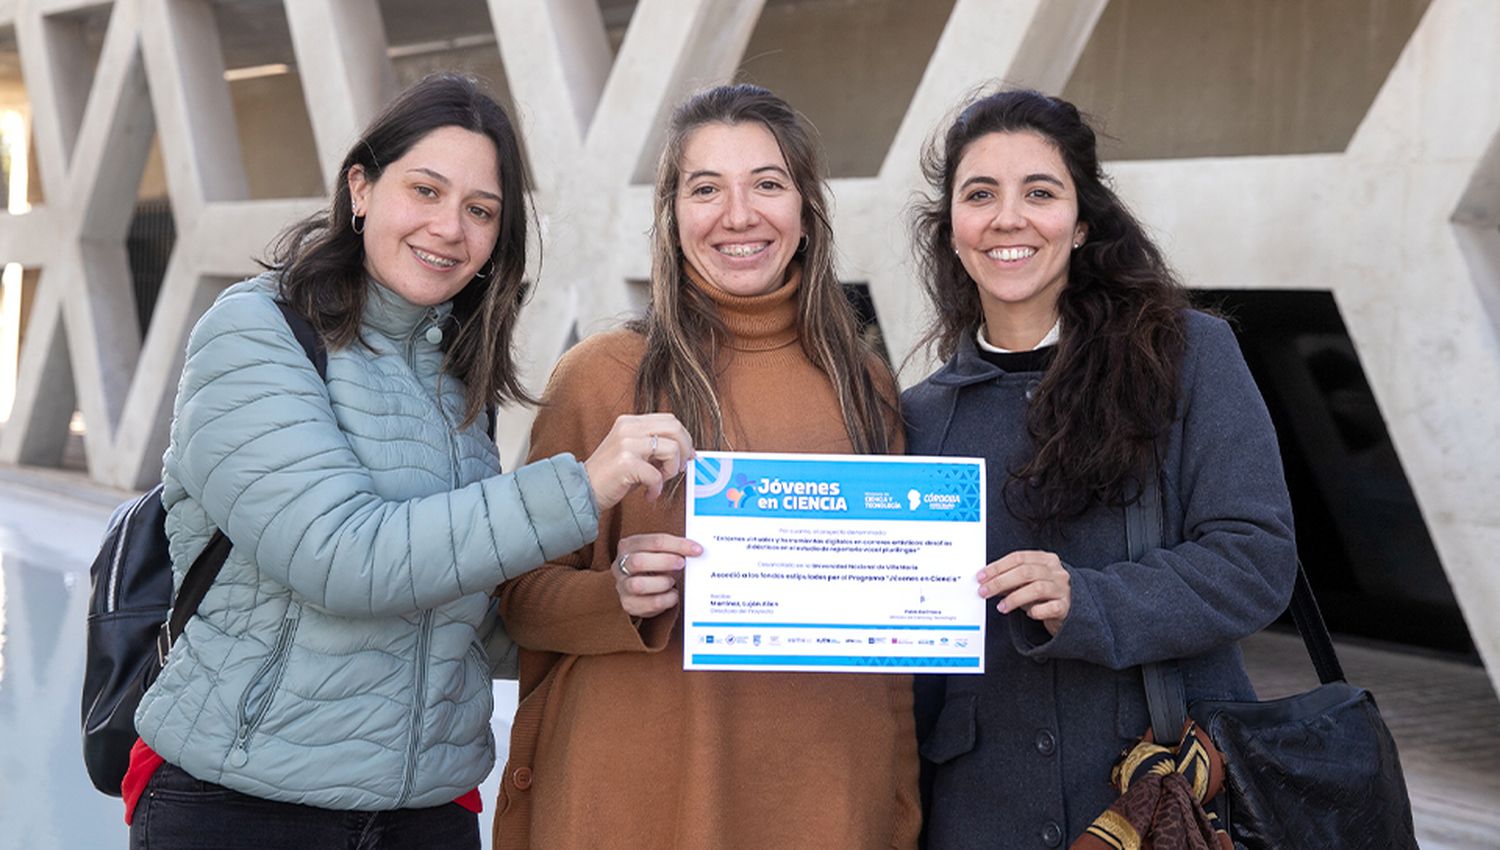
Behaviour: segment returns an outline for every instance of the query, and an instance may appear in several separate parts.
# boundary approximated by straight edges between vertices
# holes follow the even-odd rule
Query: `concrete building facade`
[[[1493,679],[1500,670],[1500,573],[1488,562],[1500,539],[1500,5],[1485,0],[1269,0],[1185,4],[1155,0],[322,0],[12,0],[0,3],[0,136],[7,160],[10,215],[0,217],[0,263],[7,264],[0,321],[0,462],[57,466],[80,419],[88,475],[116,487],[138,487],[157,477],[186,333],[222,286],[247,274],[281,226],[318,208],[341,157],[361,126],[401,84],[435,68],[457,67],[484,76],[519,116],[546,250],[523,324],[526,382],[535,389],[571,342],[641,307],[649,264],[650,182],[666,113],[689,90],[718,81],[746,78],[776,88],[814,120],[830,153],[843,278],[867,286],[889,355],[901,364],[920,334],[926,312],[911,267],[905,208],[922,187],[917,158],[923,143],[965,93],[996,80],[1062,93],[1100,118],[1116,187],[1154,232],[1191,287],[1244,291],[1331,291],[1450,584]],[[144,199],[165,199],[175,233],[148,322],[140,322],[128,237]],[[511,460],[522,452],[530,415],[515,410],[502,418],[501,451]],[[903,382],[919,380],[933,364],[921,352],[905,363]]]

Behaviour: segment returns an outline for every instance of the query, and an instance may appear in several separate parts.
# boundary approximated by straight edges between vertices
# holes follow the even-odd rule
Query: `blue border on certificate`
[[[887,667],[914,668],[977,668],[980,661],[978,657],[894,656],[779,655],[692,654],[693,664],[756,667],[834,667],[872,668]]]
[[[857,520],[967,522],[982,522],[983,498],[982,466],[974,463],[909,460],[820,460],[704,453],[693,460],[693,508],[697,516]]]

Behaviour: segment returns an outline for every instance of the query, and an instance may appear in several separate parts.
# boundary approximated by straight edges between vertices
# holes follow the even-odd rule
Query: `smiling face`
[[[449,300],[487,267],[498,235],[501,204],[498,157],[494,143],[485,135],[452,125],[431,131],[410,148],[404,156],[389,164],[374,182],[358,164],[349,170],[348,179],[354,213],[364,217],[363,241],[366,273],[413,305],[432,306]]]
[[[1055,323],[1057,298],[1066,282],[1071,251],[1085,237],[1087,226],[1078,220],[1077,192],[1058,149],[1042,135],[1025,132],[991,132],[966,146],[955,172],[951,211],[954,247],[963,266],[977,284],[990,342],[1016,350],[1034,346]]]
[[[770,292],[780,286],[802,235],[802,200],[774,136],[765,126],[753,122],[732,125],[719,123],[707,124],[693,131],[683,147],[675,206],[679,242],[686,258],[714,287],[736,295],[748,296]]]

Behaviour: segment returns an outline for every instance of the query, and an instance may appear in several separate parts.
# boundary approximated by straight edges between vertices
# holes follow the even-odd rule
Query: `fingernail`
[[[996,607],[999,612],[1003,614],[1008,613],[1008,609],[1005,603],[1003,602],[998,603]]]
[[[697,544],[693,544],[690,548],[690,551],[693,556],[697,556],[703,554],[703,549],[701,545]]]

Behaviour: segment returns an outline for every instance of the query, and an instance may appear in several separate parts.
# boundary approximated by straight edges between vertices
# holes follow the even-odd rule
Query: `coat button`
[[[1029,381],[1025,390],[1024,397],[1027,402],[1034,400],[1040,385],[1040,381]]]
[[[1035,739],[1035,746],[1037,751],[1044,756],[1050,756],[1056,751],[1056,740],[1054,735],[1048,730],[1043,729],[1038,732]]]
[[[1056,847],[1060,845],[1062,841],[1062,831],[1057,823],[1049,821],[1043,827],[1040,834],[1040,838],[1047,847]]]
[[[513,771],[512,780],[517,789],[523,791],[529,789],[533,780],[533,772],[529,767],[523,766]]]

